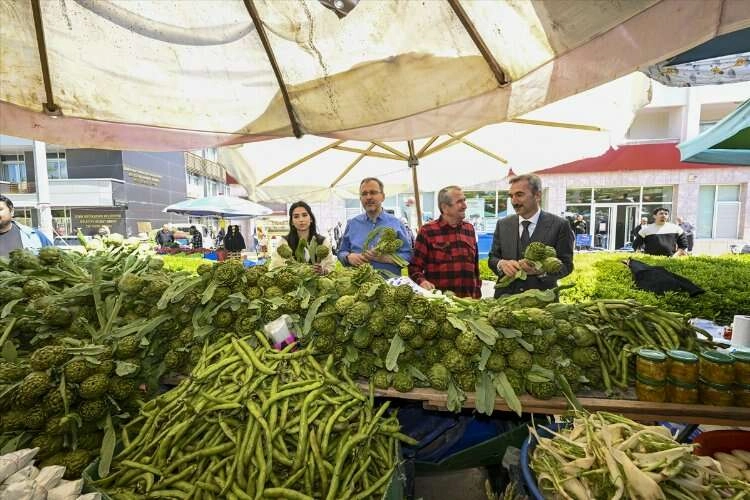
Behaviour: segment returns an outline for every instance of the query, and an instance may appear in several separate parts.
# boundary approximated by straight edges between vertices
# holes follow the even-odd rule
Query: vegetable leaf
[[[21,298],[9,301],[3,308],[1,313],[0,314],[0,319],[3,319],[8,316],[11,312],[14,306],[23,300],[25,300],[25,296]]]
[[[520,416],[522,413],[522,406],[520,401],[514,391],[512,386],[505,373],[501,372],[494,377],[493,381],[498,394],[505,401],[509,408]]]
[[[428,381],[428,377],[416,367],[412,365],[408,365],[407,370],[411,376],[422,381]]]
[[[471,327],[475,335],[484,343],[491,346],[495,344],[498,338],[498,333],[486,320],[480,319],[469,319],[467,322]]]
[[[478,412],[488,415],[492,414],[494,410],[496,394],[496,389],[493,383],[489,372],[484,371],[477,379],[476,386],[476,408]]]
[[[519,330],[506,328],[498,328],[499,332],[503,335],[504,338],[513,338],[520,337],[523,335],[522,334]]]
[[[463,406],[466,396],[463,390],[455,384],[455,382],[451,379],[448,386],[447,397],[447,407],[449,411],[458,412],[462,410]]]
[[[12,341],[6,341],[2,348],[2,358],[9,362],[15,362],[17,358],[17,353],[15,345]]]
[[[492,353],[488,347],[484,346],[483,345],[482,350],[480,356],[480,360],[478,366],[479,371],[484,371],[488,360]]]
[[[98,467],[98,473],[101,479],[102,478],[106,477],[109,473],[112,460],[116,444],[116,436],[114,427],[112,423],[111,417],[108,413],[105,426],[105,432],[100,451],[100,459]]]
[[[138,365],[131,363],[123,361],[115,361],[116,366],[115,371],[116,375],[123,377],[136,372],[139,368]]]
[[[449,314],[447,318],[451,325],[462,332],[466,331],[468,327],[467,326],[465,322],[459,318]]]
[[[386,369],[390,371],[398,371],[398,367],[397,363],[399,355],[406,350],[406,345],[403,339],[398,335],[394,335],[394,337],[392,338],[389,350],[386,356]]]
[[[316,298],[310,305],[307,311],[304,322],[302,331],[300,337],[303,338],[308,335],[311,329],[312,322],[317,314],[319,307],[330,297],[327,295],[323,295]]]
[[[532,344],[525,340],[521,337],[516,337],[517,342],[525,349],[530,352],[534,352],[534,348]]]

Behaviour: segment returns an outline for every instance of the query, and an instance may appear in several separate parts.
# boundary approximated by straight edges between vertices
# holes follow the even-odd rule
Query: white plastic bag
[[[4,482],[10,476],[30,464],[32,460],[39,450],[39,447],[31,449],[24,449],[9,453],[0,457],[0,482]]]
[[[21,469],[7,478],[4,482],[5,485],[9,485],[13,483],[36,479],[40,471],[33,465],[28,465]]]
[[[101,500],[101,494],[97,492],[93,492],[95,493],[88,493],[84,495],[79,496],[76,500]]]
[[[81,479],[71,481],[62,481],[54,488],[48,491],[47,500],[77,500],[83,488],[83,480]]]

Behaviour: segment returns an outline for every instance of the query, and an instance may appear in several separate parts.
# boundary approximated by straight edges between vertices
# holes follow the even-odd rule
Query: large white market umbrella
[[[20,0],[0,2],[0,133],[75,147],[148,150],[185,150],[306,134],[351,140],[401,141],[452,133],[516,118],[533,110],[663,60],[719,35],[750,27],[750,2],[739,0],[626,0],[531,0],[503,1],[465,0],[282,1],[274,0],[140,0]],[[344,18],[325,5],[355,6]]]
[[[270,215],[272,210],[259,204],[241,198],[230,196],[221,195],[185,200],[168,206],[163,209],[163,212],[170,213],[174,213],[199,217],[204,216],[209,216],[225,218],[246,218]]]

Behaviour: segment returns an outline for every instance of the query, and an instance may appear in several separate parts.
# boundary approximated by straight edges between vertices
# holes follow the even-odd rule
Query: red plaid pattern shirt
[[[420,229],[415,242],[413,256],[408,269],[410,278],[419,284],[426,280],[434,284],[437,289],[453,291],[457,296],[481,298],[481,282],[479,275],[477,243],[474,228],[470,223],[463,221],[458,226],[450,226],[441,216],[438,220],[429,222]]]

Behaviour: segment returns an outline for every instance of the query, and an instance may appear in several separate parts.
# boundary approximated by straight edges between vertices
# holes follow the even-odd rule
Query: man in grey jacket
[[[46,235],[42,232],[14,221],[14,206],[12,201],[5,196],[0,194],[0,257],[7,257],[11,251],[18,249],[24,249],[36,254],[43,247],[52,245],[52,243]]]
[[[488,262],[490,269],[499,276],[512,276],[521,268],[527,273],[527,280],[515,280],[509,286],[495,291],[495,298],[501,295],[520,293],[528,289],[551,289],[557,285],[557,280],[571,273],[573,269],[574,235],[569,223],[563,218],[541,210],[542,183],[538,175],[528,174],[514,177],[510,181],[510,190],[509,195],[516,214],[504,218],[497,222]],[[523,258],[523,254],[529,243],[534,240],[556,248],[557,256],[564,264],[559,272],[552,274],[537,270]]]

